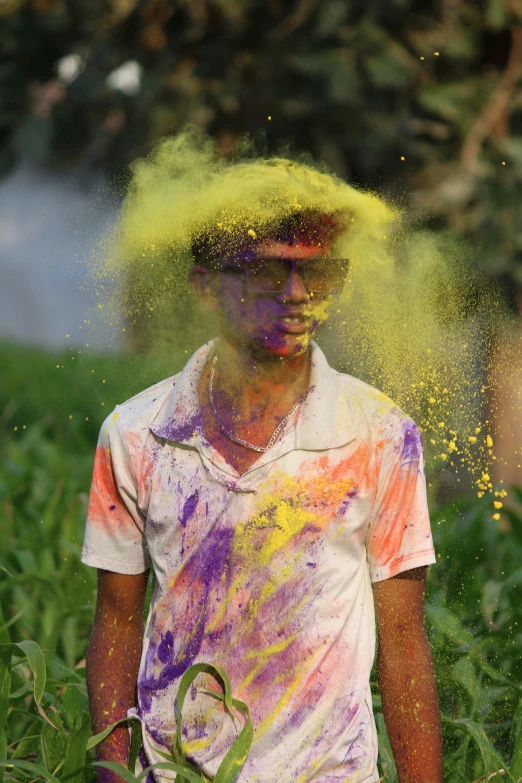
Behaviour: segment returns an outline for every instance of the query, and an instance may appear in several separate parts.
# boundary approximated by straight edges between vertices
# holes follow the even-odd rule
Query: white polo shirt
[[[205,439],[197,389],[202,368],[215,348],[214,340],[198,350],[179,374],[151,387],[115,409],[103,425],[97,450],[82,559],[87,565],[126,574],[138,574],[153,566],[154,583],[138,678],[138,707],[129,711],[142,720],[141,767],[163,760],[154,750],[171,749],[176,727],[173,706],[181,674],[194,662],[208,662],[223,666],[231,680],[234,696],[248,704],[255,731],[253,744],[237,783],[372,783],[377,780],[377,740],[369,681],[375,650],[375,620],[372,584],[407,569],[436,563],[427,508],[422,443],[418,428],[389,398],[361,381],[332,369],[318,346],[313,342],[310,389],[301,410],[290,419],[277,442],[240,476]],[[234,722],[219,701],[200,691],[217,685],[200,674],[183,709],[184,749],[207,775],[213,776],[244,721],[239,715]],[[163,769],[148,779],[161,782],[175,778]]]

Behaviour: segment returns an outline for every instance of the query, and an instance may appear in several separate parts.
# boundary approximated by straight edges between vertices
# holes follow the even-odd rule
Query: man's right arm
[[[97,597],[96,612],[86,658],[86,672],[93,733],[98,733],[119,719],[126,717],[128,708],[136,706],[136,687],[144,634],[143,611],[149,571],[136,575],[125,575],[98,568]],[[117,761],[127,766],[130,746],[128,727],[123,723],[115,729],[97,747],[97,760]],[[115,773],[99,768],[98,775],[99,783],[122,783],[123,779]]]

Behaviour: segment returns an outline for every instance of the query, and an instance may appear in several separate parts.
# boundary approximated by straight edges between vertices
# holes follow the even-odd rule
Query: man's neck
[[[309,351],[290,357],[275,356],[234,345],[220,337],[217,346],[218,360],[219,386],[221,390],[237,400],[242,399],[247,407],[264,404],[270,400],[286,397],[293,390],[299,397],[307,391],[309,382],[311,364]]]

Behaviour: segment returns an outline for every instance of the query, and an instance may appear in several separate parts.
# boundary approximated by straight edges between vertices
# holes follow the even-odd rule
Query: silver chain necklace
[[[281,431],[299,405],[301,405],[306,397],[306,393],[298,399],[289,412],[280,422],[274,431],[266,447],[257,446],[235,436],[226,429],[220,420],[216,410],[213,394],[213,383],[217,358],[217,354],[213,360],[211,370],[208,389],[210,406],[216,423],[222,434],[235,443],[255,452],[266,452],[274,445]]]

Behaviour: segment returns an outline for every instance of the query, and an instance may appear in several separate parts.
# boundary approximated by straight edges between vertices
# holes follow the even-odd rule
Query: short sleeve
[[[367,555],[372,582],[382,581],[408,569],[435,563],[436,559],[433,543],[427,502],[422,439],[419,430],[413,421],[394,408],[387,415],[381,427],[376,445],[377,457],[377,488],[374,506],[371,513],[367,539]]]
[[[144,531],[144,519],[137,502],[137,486],[126,441],[118,421],[117,408],[106,420],[102,426],[95,455],[94,468],[90,492],[84,540],[80,561],[87,565],[124,574],[133,575],[143,573],[151,566]]]

